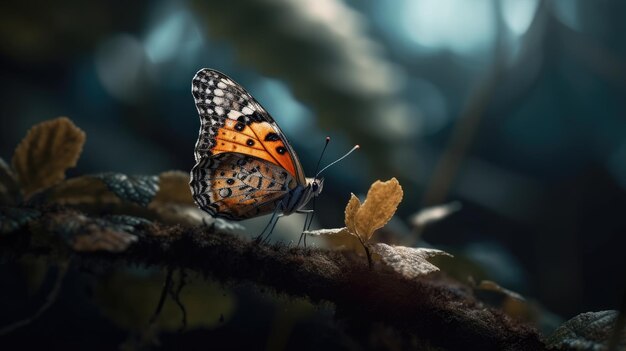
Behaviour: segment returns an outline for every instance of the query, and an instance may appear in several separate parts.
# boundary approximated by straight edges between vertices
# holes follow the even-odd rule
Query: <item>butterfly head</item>
[[[310,190],[313,196],[315,197],[319,195],[322,191],[323,188],[324,178],[307,178],[307,187],[311,189]]]

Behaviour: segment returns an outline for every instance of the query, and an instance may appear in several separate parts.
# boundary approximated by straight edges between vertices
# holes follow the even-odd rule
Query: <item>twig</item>
[[[186,284],[186,274],[184,269],[180,269],[180,277],[179,284],[176,291],[172,290],[170,292],[173,299],[180,309],[182,313],[182,323],[181,327],[178,331],[183,331],[187,326],[187,314],[186,309],[180,299],[180,294],[183,288]]]
[[[153,315],[150,319],[149,324],[150,325],[154,324],[158,318],[161,312],[165,302],[167,295],[171,291],[172,282],[173,268],[169,267],[167,270],[167,274],[157,307]]]

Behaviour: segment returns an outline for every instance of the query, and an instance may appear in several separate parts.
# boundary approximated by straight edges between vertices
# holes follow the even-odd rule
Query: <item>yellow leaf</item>
[[[17,174],[23,191],[27,196],[41,189],[49,187],[62,181],[65,177],[65,171],[69,168],[75,166],[79,158],[86,137],[84,132],[77,127],[67,117],[61,117],[56,119],[40,123],[31,128],[16,149],[12,161],[13,168]]]
[[[374,231],[384,226],[392,217],[396,211],[399,204],[402,199],[403,193],[402,188],[395,177],[390,180],[385,182],[377,181],[373,183],[368,192],[367,197],[363,204],[359,208],[356,215],[356,232],[364,242],[368,241],[372,236]]]
[[[345,209],[345,224],[349,231],[356,234],[356,215],[358,211],[361,206],[359,199],[355,195],[351,193],[351,197]]]

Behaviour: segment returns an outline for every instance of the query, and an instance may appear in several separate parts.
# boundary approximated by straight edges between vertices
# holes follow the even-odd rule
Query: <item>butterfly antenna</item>
[[[331,163],[318,172],[315,177],[316,178],[324,171],[333,165],[339,162],[351,154],[351,153],[360,148],[360,146],[359,145],[355,145],[352,149],[343,156]]]
[[[325,152],[330,141],[330,137],[328,135],[326,138],[324,147],[320,156],[314,173],[319,174],[316,172],[318,172],[321,162],[322,159]],[[317,176],[316,177],[317,179]]]

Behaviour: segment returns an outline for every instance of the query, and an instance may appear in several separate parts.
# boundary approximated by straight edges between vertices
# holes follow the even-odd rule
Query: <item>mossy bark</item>
[[[307,297],[314,302],[332,302],[336,307],[337,315],[344,319],[361,323],[381,323],[406,336],[423,340],[434,346],[450,349],[513,350],[544,350],[537,331],[506,316],[498,310],[486,306],[474,298],[470,288],[441,274],[432,274],[419,279],[407,279],[375,262],[370,269],[363,258],[350,252],[292,247],[282,244],[264,245],[230,234],[216,232],[215,228],[205,226],[191,227],[142,224],[134,228],[137,239],[124,251],[115,253],[105,252],[76,252],[71,250],[72,236],[61,230],[77,215],[83,220],[95,218],[71,210],[57,209],[41,209],[41,216],[14,232],[0,236],[0,249],[4,256],[18,257],[28,253],[40,255],[70,255],[72,264],[83,266],[115,264],[134,264],[165,267],[172,269],[182,268],[199,272],[223,282],[250,282],[292,296]],[[110,232],[116,232],[120,228],[111,228]]]

